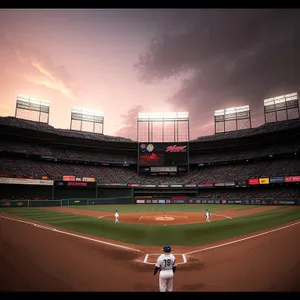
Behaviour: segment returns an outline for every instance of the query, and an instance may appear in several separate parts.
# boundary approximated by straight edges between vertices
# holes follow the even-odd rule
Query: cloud
[[[300,87],[300,78],[298,53],[300,53],[300,11],[294,10],[208,10],[199,12],[199,22],[179,33],[164,33],[152,39],[147,50],[140,55],[134,67],[140,80],[149,83],[176,76],[183,78],[182,83],[177,92],[170,96],[169,101],[178,109],[187,109],[190,113],[192,131],[197,129],[197,134],[208,134],[207,128],[200,125],[212,122],[214,110],[234,106],[249,104],[252,112],[259,112],[259,117],[262,122],[263,106],[262,108],[263,99],[282,94],[298,91]],[[213,123],[210,127],[210,133],[213,133]]]
[[[57,91],[70,98],[74,98],[78,97],[78,93],[74,83],[71,77],[64,66],[59,66],[54,64],[49,57],[36,50],[31,49],[19,43],[10,40],[2,34],[0,34],[0,42],[2,47],[6,50],[2,57],[8,57],[15,62],[13,63],[7,64],[7,68],[18,70],[26,79],[32,83]]]
[[[127,114],[120,115],[123,120],[122,124],[124,124],[115,134],[118,136],[129,138],[135,141],[137,140],[137,116],[139,112],[143,111],[143,107],[141,105],[137,105],[128,110]]]

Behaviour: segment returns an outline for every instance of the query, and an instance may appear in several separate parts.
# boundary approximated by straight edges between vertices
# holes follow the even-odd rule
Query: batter
[[[168,245],[164,245],[162,251],[163,249],[164,254],[161,254],[157,260],[154,271],[154,276],[159,270],[159,288],[160,292],[172,292],[173,288],[174,274],[176,270],[176,261],[175,257],[171,252],[171,247]]]

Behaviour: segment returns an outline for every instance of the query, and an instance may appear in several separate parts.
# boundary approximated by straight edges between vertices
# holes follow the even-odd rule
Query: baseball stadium
[[[60,129],[49,125],[50,103],[18,95],[16,102],[15,116],[0,117],[0,225],[1,252],[0,291],[107,291],[158,292],[158,280],[152,274],[163,245],[171,245],[178,266],[174,281],[174,291],[300,291],[300,158],[300,125],[298,92],[264,100],[265,123],[253,128],[249,106],[221,109],[214,113],[215,133],[190,140],[190,122],[188,112],[166,113],[141,113],[137,115],[137,140],[104,134],[104,115],[76,108],[71,110],[70,129]],[[92,131],[85,131],[81,125],[86,122],[92,125]],[[33,115],[31,119],[19,117],[24,110]],[[207,210],[210,214],[210,223],[204,218]],[[119,212],[119,222],[115,221],[115,211]]]

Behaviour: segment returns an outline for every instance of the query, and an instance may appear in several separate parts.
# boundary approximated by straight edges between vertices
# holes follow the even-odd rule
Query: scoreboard
[[[153,175],[175,175],[179,172],[188,172],[188,144],[185,142],[180,142],[178,143],[138,143],[138,151],[139,155],[138,160],[139,168],[139,172],[144,173],[150,173]]]

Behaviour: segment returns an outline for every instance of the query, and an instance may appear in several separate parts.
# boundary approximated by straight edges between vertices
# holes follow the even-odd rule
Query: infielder
[[[114,215],[115,217],[115,223],[119,223],[119,214],[117,208]]]
[[[166,213],[164,211],[163,215],[164,219],[166,217]]]
[[[161,254],[157,260],[154,271],[155,276],[159,269],[159,286],[160,292],[172,292],[173,288],[174,274],[176,270],[176,262],[175,257],[171,252],[171,248],[169,245],[165,245],[162,250],[166,253],[162,254]]]
[[[205,217],[207,222],[210,222],[210,212],[209,214],[208,209],[206,209]]]

